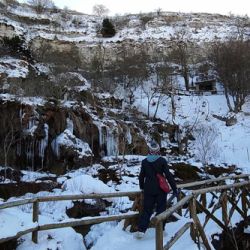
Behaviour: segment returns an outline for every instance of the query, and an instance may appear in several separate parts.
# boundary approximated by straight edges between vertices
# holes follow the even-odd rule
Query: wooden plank
[[[33,222],[37,222],[38,224],[39,217],[38,219],[39,215],[39,202],[37,201],[36,200],[33,204],[33,217],[32,215]],[[38,243],[38,231],[34,231],[33,233],[32,231],[32,240],[34,243]]]
[[[221,207],[215,206],[214,205],[212,212],[209,213],[216,218],[213,214],[215,214],[213,213]],[[210,218],[208,215],[207,215],[205,219],[205,221],[203,225],[203,228],[205,228],[205,227],[208,222]]]
[[[0,204],[0,209],[10,208],[12,207],[24,205],[35,202],[36,200],[37,202],[37,198],[33,198],[29,199],[26,199],[18,200],[10,202],[5,202]]]
[[[31,228],[21,231],[20,231],[16,234],[15,235],[3,238],[0,239],[0,244],[11,240],[14,239],[15,239],[27,234],[38,230],[38,226]]]
[[[197,201],[196,205],[206,214],[208,218],[213,220],[216,223],[224,230],[226,230],[226,228],[222,222],[218,219],[208,210],[204,207],[203,206],[202,204]],[[204,223],[203,228],[205,228],[205,224]]]
[[[109,193],[91,194],[70,195],[51,196],[45,197],[38,197],[38,201],[41,202],[55,201],[70,200],[74,200],[89,199],[93,199],[119,197],[127,196],[130,197],[135,196],[142,193],[140,192],[142,191],[138,191],[134,192],[121,192]]]
[[[227,227],[229,223],[228,213],[227,210],[228,210],[227,207],[227,193],[225,192],[223,192],[222,195],[221,203],[222,207],[222,219],[224,223],[225,226]]]
[[[156,224],[155,234],[156,242],[155,240],[156,246],[156,250],[163,250],[163,222],[161,221],[159,222],[158,222],[157,226]]]
[[[113,193],[91,194],[69,195],[52,196],[46,197],[38,197],[30,199],[26,199],[9,202],[4,203],[0,204],[0,209],[9,208],[11,207],[23,205],[35,202],[37,200],[40,202],[54,201],[67,200],[72,200],[89,199],[106,198],[119,197],[128,196],[130,197],[135,196],[141,193],[141,191],[134,191],[132,192],[117,192]],[[240,175],[237,175],[229,177],[224,177],[201,181],[177,185],[178,188],[182,188],[193,187],[200,185],[216,182],[220,181],[221,180],[231,179],[244,178],[249,178],[250,176],[249,174],[244,174]],[[246,181],[246,183],[248,182],[250,181]]]
[[[192,223],[193,222],[187,222],[184,226],[180,228],[180,229],[169,241],[164,247],[163,249],[166,250],[170,249],[179,238],[189,229]]]
[[[195,225],[198,230],[200,235],[207,250],[211,250],[211,248],[208,241],[205,233],[203,227],[202,227],[196,212],[196,202],[197,202],[195,198],[194,198],[189,202],[193,205],[189,206],[192,207],[192,211],[191,215]]]
[[[178,185],[179,188],[188,188],[201,185],[207,184],[215,182],[217,182],[230,179],[239,179],[243,178],[250,177],[250,174],[240,174],[242,175],[237,175],[229,177],[221,177],[207,180],[194,182],[190,183],[189,183]]]
[[[206,192],[205,194],[201,194],[201,203],[204,208],[208,207],[207,206]]]
[[[192,200],[190,200],[189,205],[190,217],[193,221],[192,225],[191,223],[190,231],[190,235],[192,239],[195,243],[197,243],[198,235],[197,227],[196,222],[194,219],[196,212],[196,207],[194,203],[192,201],[193,201],[193,197]]]
[[[182,200],[183,196],[181,192],[180,192],[177,198],[177,202],[180,202],[178,201]],[[177,210],[177,212],[181,217],[182,215],[182,206],[181,208]]]
[[[217,186],[206,188],[201,189],[197,190],[193,190],[192,193],[192,194],[197,196],[198,195],[204,193],[216,191],[218,191],[230,189],[236,187],[241,187],[246,185],[250,185],[250,181],[244,181],[244,182],[233,184],[227,185]]]
[[[243,188],[241,196],[242,209],[243,213],[243,218],[246,219],[247,217],[247,211],[248,213],[247,209],[248,211],[247,206],[247,201],[246,203],[247,198],[246,193],[244,188]]]
[[[211,250],[211,248],[206,236],[206,235],[204,231],[198,218],[197,216],[197,222],[196,220],[198,230],[200,234],[203,241],[204,246],[205,244],[206,250]]]
[[[236,209],[238,213],[244,218],[244,213],[237,205],[230,197],[228,197],[228,201],[235,207],[235,211]]]
[[[250,202],[247,198],[246,201],[246,202],[248,206],[248,209],[250,209]]]
[[[137,212],[130,212],[128,213],[123,214],[108,216],[104,216],[90,217],[86,217],[82,219],[77,219],[64,222],[61,222],[49,224],[40,225],[39,227],[39,231],[52,229],[68,227],[72,227],[84,225],[89,225],[96,224],[109,221],[120,220],[128,218],[133,218],[139,215],[139,213]]]
[[[239,198],[235,203],[234,200],[230,197],[228,197],[228,201],[231,203],[232,207],[230,208],[229,215],[228,214],[229,218],[230,221],[232,217],[234,212],[235,211],[240,198],[241,198],[240,196]]]

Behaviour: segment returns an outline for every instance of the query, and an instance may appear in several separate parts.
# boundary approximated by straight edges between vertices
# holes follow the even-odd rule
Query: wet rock
[[[231,117],[227,119],[226,122],[226,126],[232,126],[236,124],[237,122],[237,118],[235,117]]]
[[[212,244],[216,250],[228,250],[232,249],[243,250],[249,250],[250,248],[250,236],[249,234],[244,232],[245,228],[250,225],[250,217],[248,216],[246,220],[244,220],[239,223],[233,228],[225,232],[224,230],[222,234],[216,234],[212,235]]]
[[[120,183],[120,178],[119,178],[116,170],[110,169],[103,169],[105,168],[98,170],[98,178],[106,184],[107,183],[110,181],[117,183]]]
[[[209,174],[210,175],[215,175],[213,176],[218,177],[224,174],[226,174],[235,173],[236,169],[236,166],[234,165],[226,167],[209,166],[204,168],[205,172]]]
[[[0,181],[1,179],[4,180],[6,178],[12,181],[14,181],[19,182],[21,177],[24,175],[20,172],[22,171],[11,169],[13,168],[7,168],[5,169],[1,169],[0,172]]]
[[[171,163],[172,167],[171,167],[175,172],[175,176],[183,181],[193,181],[200,180],[201,178],[199,174],[203,173],[202,172],[198,167],[186,164],[187,163]]]
[[[73,202],[74,204],[74,206],[66,211],[66,214],[71,218],[81,218],[89,216],[93,217],[94,216],[99,216],[101,212],[105,210],[106,205],[104,201],[98,198],[94,204],[88,204],[83,201],[84,202],[78,202],[80,201]],[[76,230],[76,231],[84,236],[89,232],[91,225],[88,225],[84,226],[79,226],[73,228]]]
[[[12,239],[14,240],[11,240],[7,242],[1,243],[0,245],[0,249],[3,250],[15,250],[17,248],[18,244],[17,240],[16,239]]]
[[[41,191],[46,191],[50,192],[55,188],[60,188],[60,184],[50,181],[46,181],[48,182],[24,182],[10,183],[0,184],[0,197],[6,200],[13,196],[16,197],[25,195],[27,193],[37,193]]]

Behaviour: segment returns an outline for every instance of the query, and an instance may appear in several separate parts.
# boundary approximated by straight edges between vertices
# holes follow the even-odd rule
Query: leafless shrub
[[[102,17],[107,16],[109,12],[109,10],[105,5],[101,4],[97,4],[93,6],[93,14],[98,15],[96,16]]]
[[[38,14],[39,14],[43,13],[47,8],[51,9],[55,8],[55,5],[53,1],[51,0],[28,0],[28,4],[30,4],[35,10]]]
[[[204,169],[206,167],[209,161],[218,157],[218,147],[216,143],[216,139],[218,135],[218,132],[216,128],[212,126],[201,124],[196,127],[196,128],[193,133],[196,141],[196,152],[197,150],[196,157],[199,161],[200,160],[203,165]]]
[[[143,27],[144,28],[145,28],[147,23],[152,20],[154,19],[154,17],[150,15],[141,15],[140,18],[141,23]]]
[[[249,80],[250,82],[250,53],[246,53],[250,51],[250,41],[245,41],[240,38],[239,40],[235,39],[232,39],[226,42],[215,43],[212,47],[211,52],[211,60],[213,61],[215,69],[217,72],[220,80],[223,84],[225,91],[225,95],[227,102],[228,107],[230,111],[239,112],[241,110],[246,98],[249,93],[250,89]]]

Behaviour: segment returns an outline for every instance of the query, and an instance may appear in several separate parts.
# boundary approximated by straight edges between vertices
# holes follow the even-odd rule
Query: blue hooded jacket
[[[159,194],[163,192],[160,187],[157,179],[156,174],[158,173],[165,176],[169,183],[173,191],[173,192],[177,192],[177,189],[175,181],[173,175],[170,173],[169,168],[167,162],[164,158],[159,155],[148,155],[142,162],[141,166],[141,170],[139,176],[139,183],[140,189],[144,190],[145,195],[146,194],[155,195]]]

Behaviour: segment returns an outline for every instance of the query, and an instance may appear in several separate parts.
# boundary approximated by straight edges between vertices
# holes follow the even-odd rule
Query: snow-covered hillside
[[[169,39],[185,29],[185,32],[189,34],[188,39],[198,42],[208,42],[217,39],[223,39],[237,33],[240,23],[248,22],[247,18],[241,18],[233,16],[225,16],[216,14],[196,13],[191,14],[168,12],[163,12],[159,14],[153,13],[111,17],[118,33],[113,38],[107,39],[103,39],[98,34],[98,30],[103,20],[99,17],[77,13],[68,12],[63,10],[46,12],[38,15],[34,10],[27,6],[7,7],[8,15],[1,14],[0,21],[3,24],[14,27],[16,34],[26,36],[26,40],[28,41],[36,37],[40,37],[48,39],[55,39],[74,42],[86,42],[92,44],[99,42],[109,43],[127,40],[133,40],[139,42],[150,40],[158,41],[159,46],[165,40]],[[250,32],[249,27],[245,34],[249,36]],[[6,32],[7,35],[12,33],[11,33]]]
[[[1,83],[0,104],[1,147],[0,186],[0,204],[26,198],[45,196],[77,194],[107,193],[119,191],[139,191],[138,178],[141,163],[147,152],[147,142],[155,137],[160,144],[163,156],[169,163],[170,169],[179,183],[216,177],[218,168],[222,176],[238,173],[250,173],[250,97],[246,99],[241,112],[231,114],[228,108],[223,86],[216,81],[217,92],[186,90],[177,64],[172,63],[176,69],[176,81],[172,87],[176,92],[168,92],[157,105],[161,93],[157,92],[149,103],[149,97],[139,84],[132,89],[133,98],[128,101],[125,84],[117,85],[110,81],[107,85],[115,85],[116,88],[106,92],[97,87],[89,79],[88,67],[91,59],[98,55],[105,61],[109,62],[125,52],[135,51],[141,46],[147,46],[147,52],[152,56],[169,48],[169,41],[182,34],[186,40],[204,49],[209,42],[221,40],[237,35],[241,24],[248,23],[244,28],[244,38],[248,39],[250,35],[249,18],[200,13],[185,14],[165,12],[111,17],[117,32],[113,38],[103,38],[100,33],[102,18],[65,10],[52,10],[39,14],[27,5],[5,6],[0,12],[0,38],[22,37],[24,44],[14,50],[4,45],[0,50],[0,79]],[[123,231],[123,221],[102,223],[90,227],[89,231],[80,233],[72,228],[50,230],[39,232],[38,244],[32,242],[30,233],[21,237],[15,242],[17,250],[101,250],[143,250],[152,250],[155,246],[155,231],[151,228],[147,231],[144,239],[139,241],[128,231]],[[56,223],[83,216],[101,215],[112,215],[126,212],[132,207],[132,201],[128,197],[99,200],[44,202],[39,203],[39,224]],[[32,206],[30,204],[0,210],[0,238],[10,237],[21,231],[39,225],[32,221]],[[168,241],[178,229],[190,220],[183,209],[183,216],[179,216],[177,221],[168,223],[165,228],[164,242]],[[198,248],[187,231],[173,248],[175,250],[193,250]],[[221,233],[221,229],[211,221],[206,225],[206,233],[210,242],[213,234]],[[233,225],[242,219],[239,213],[235,212],[231,220]],[[155,74],[147,82],[150,89],[155,79]],[[187,172],[186,179],[177,172]],[[229,119],[233,119],[233,124],[225,124]],[[221,217],[221,212],[216,211],[215,216]],[[204,214],[199,214],[199,219],[204,220]],[[177,147],[182,143],[184,151]],[[209,194],[208,203],[213,198]],[[97,79],[104,75],[96,75]],[[215,169],[215,173],[208,169]],[[188,194],[189,190],[182,190]]]

